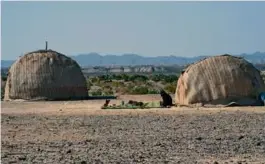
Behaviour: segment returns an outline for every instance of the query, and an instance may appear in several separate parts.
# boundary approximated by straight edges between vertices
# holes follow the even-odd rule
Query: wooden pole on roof
[[[45,48],[47,52],[48,48],[48,42],[46,40],[46,48]]]

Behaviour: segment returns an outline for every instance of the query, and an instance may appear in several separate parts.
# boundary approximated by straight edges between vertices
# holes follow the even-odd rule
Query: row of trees
[[[145,81],[151,80],[156,82],[161,81],[163,81],[167,83],[171,83],[176,81],[178,80],[178,76],[176,75],[168,75],[162,74],[146,75],[134,74],[136,75],[122,74],[113,74],[109,75],[102,75],[95,77],[91,77],[93,83],[94,82],[97,80],[106,81],[118,80],[122,80],[126,82],[131,81],[133,82],[138,81],[147,82]]]

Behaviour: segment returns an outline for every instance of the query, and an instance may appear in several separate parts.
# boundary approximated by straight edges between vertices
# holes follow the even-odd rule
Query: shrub
[[[170,83],[174,82],[178,80],[178,76],[176,75],[169,75],[159,74],[155,74],[157,75],[153,75],[149,78],[152,80],[156,82],[161,81],[163,81],[165,83]]]
[[[147,94],[148,92],[148,88],[145,86],[138,86],[134,87],[131,91],[131,94]]]
[[[111,96],[115,94],[114,93],[112,90],[107,90],[109,91],[103,91],[105,92],[101,95],[107,96]]]
[[[119,81],[112,81],[111,86],[114,87],[124,87],[125,85],[123,82]]]
[[[115,91],[116,93],[127,94],[131,94],[131,90],[130,89],[126,87],[121,87],[123,88],[116,88]]]
[[[176,90],[176,83],[171,83],[169,84],[168,84],[164,87],[165,91],[170,92],[168,93],[174,94]]]
[[[104,81],[111,82],[112,80],[112,76],[110,75],[102,75],[98,76],[98,77],[100,81]]]
[[[148,94],[159,94],[159,91],[158,90],[150,89],[148,90]]]
[[[114,80],[121,80],[128,81],[129,77],[127,74],[123,74],[115,75],[116,74],[112,75],[111,79],[112,78]]]
[[[151,80],[157,82],[161,80],[161,76],[159,75],[153,75],[152,77],[151,75]]]
[[[1,100],[3,100],[4,99],[5,89],[6,80],[2,80],[1,85]]]
[[[89,93],[93,96],[101,96],[102,95],[102,91],[103,90],[99,89],[95,91],[90,92],[92,93]]]
[[[109,85],[105,85],[104,87],[103,85],[103,89],[106,90],[111,90],[113,88]]]
[[[122,74],[121,76],[123,80],[127,82],[128,80],[129,82],[129,76],[126,74]]]
[[[7,80],[7,76],[3,76],[2,74],[2,77],[1,77],[3,81],[6,81]]]
[[[164,81],[167,83],[172,83],[177,81],[178,80],[178,76],[174,75],[169,75],[164,77]]]
[[[131,81],[143,81],[144,82],[148,80],[148,77],[143,75],[133,75],[131,76],[130,76],[128,80]]]
[[[87,85],[88,91],[90,89],[93,84],[92,83],[90,80],[85,81],[88,82],[86,83]]]
[[[99,79],[98,77],[91,77],[89,81],[91,81],[91,83],[96,83],[100,80]]]
[[[5,92],[3,88],[1,90],[1,100],[5,99],[4,98],[4,94]]]
[[[265,71],[261,71],[261,75],[265,83]]]

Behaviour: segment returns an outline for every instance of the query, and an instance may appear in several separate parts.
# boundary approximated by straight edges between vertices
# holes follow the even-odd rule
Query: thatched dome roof
[[[83,74],[79,65],[75,61],[68,57],[55,51],[51,50],[40,50],[26,54],[17,60],[10,68],[8,73],[7,82],[5,89],[5,100],[20,99],[28,100],[39,99],[57,100],[58,99],[82,99],[88,97],[88,91],[86,85],[86,80]]]
[[[264,90],[264,83],[260,75],[260,71],[255,68],[252,64],[241,58],[228,55],[222,55],[208,58],[191,65],[186,69],[178,79],[176,91],[175,96],[175,100],[176,104],[185,105],[200,103],[207,104],[226,104],[232,101],[236,101],[239,99],[250,97],[258,94],[257,91]]]

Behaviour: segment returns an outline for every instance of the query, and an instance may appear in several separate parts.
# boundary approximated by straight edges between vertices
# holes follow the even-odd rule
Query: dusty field
[[[183,108],[136,110],[101,110],[100,107],[105,101],[92,101],[50,102],[2,102],[1,121],[1,140],[2,145],[1,156],[1,163],[112,163],[199,163],[265,163],[265,108],[260,107],[252,108],[213,108]],[[132,99],[136,100],[159,101],[159,97],[153,96],[126,96],[120,98],[124,100]],[[115,100],[114,103],[121,100]]]

